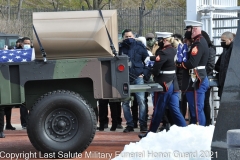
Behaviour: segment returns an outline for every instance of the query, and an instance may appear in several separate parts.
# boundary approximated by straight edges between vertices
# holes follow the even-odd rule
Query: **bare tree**
[[[88,1],[90,0],[85,0],[85,1],[87,4],[89,10],[92,10],[92,7],[90,2]]]
[[[7,4],[8,8],[7,7],[8,11],[7,9],[8,16],[7,20],[10,21],[10,8],[11,10],[10,0],[7,0]]]
[[[92,0],[92,5],[90,1],[91,0],[85,0],[85,1],[87,5],[89,10],[96,10],[104,8],[106,5],[110,5],[111,1],[112,0]]]
[[[109,0],[108,5],[109,3],[109,11],[111,8],[111,1],[113,0]]]
[[[79,0],[79,4],[78,5],[83,9],[84,9],[83,2],[84,4],[84,0]]]
[[[93,0],[93,9],[98,9],[99,7],[99,3],[97,3],[101,0]]]
[[[18,20],[20,20],[20,13],[22,6],[22,2],[25,0],[19,0],[18,6],[17,19]]]
[[[59,9],[59,0],[52,0],[52,4],[54,8],[55,11],[58,11]]]
[[[0,11],[2,15],[3,20],[5,17],[4,13],[3,12],[4,7],[2,6],[0,6]]]
[[[146,6],[145,4],[145,0],[142,0],[142,1],[139,8],[139,30],[138,34],[141,35],[142,35],[143,30],[144,26],[144,25],[143,21],[145,16],[151,13],[155,5],[158,1],[159,0],[154,0],[153,4],[151,5],[151,9],[147,12],[145,14],[146,9],[145,11]]]

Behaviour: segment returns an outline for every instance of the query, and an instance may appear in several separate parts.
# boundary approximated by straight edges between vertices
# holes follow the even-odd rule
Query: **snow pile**
[[[213,125],[206,127],[192,124],[185,127],[180,127],[173,125],[168,132],[165,131],[156,133],[149,132],[148,136],[135,143],[130,143],[129,145],[125,145],[124,150],[116,157],[112,160],[160,160],[158,159],[167,160],[211,160],[211,157],[217,156],[212,153],[211,155],[211,143],[214,129]]]

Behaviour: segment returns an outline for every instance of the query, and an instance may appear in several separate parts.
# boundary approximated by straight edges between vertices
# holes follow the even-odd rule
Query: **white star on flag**
[[[20,49],[4,50],[0,50],[0,63],[3,62],[27,62],[31,61],[35,59],[35,55],[34,48],[32,48],[24,50]]]

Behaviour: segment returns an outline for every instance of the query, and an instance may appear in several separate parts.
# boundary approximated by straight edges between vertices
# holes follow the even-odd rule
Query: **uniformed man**
[[[182,60],[178,59],[177,64],[178,62],[178,67],[183,67],[184,69],[183,73],[182,92],[186,94],[186,96],[189,106],[191,116],[191,120],[190,123],[193,124],[198,124],[204,126],[205,126],[206,121],[204,113],[204,105],[205,93],[209,87],[205,65],[206,67],[209,55],[209,51],[207,42],[201,34],[201,29],[202,23],[197,21],[195,21],[185,20],[186,28],[185,38],[189,39],[189,38],[193,39],[193,42],[188,53],[186,55]]]
[[[3,132],[4,126],[4,108],[2,107],[0,107],[0,138],[5,138],[5,136]]]
[[[172,33],[166,32],[156,32],[157,36],[162,38],[163,39],[159,41],[159,46],[161,46],[163,50],[158,50],[156,54],[157,54],[157,57],[153,56],[152,55],[151,60],[155,62],[153,66],[152,73],[154,76],[154,81],[159,84],[163,87],[163,91],[159,92],[155,92],[154,98],[155,96],[154,109],[153,114],[148,132],[156,132],[160,124],[164,114],[166,106],[168,105],[170,111],[175,125],[182,126],[182,127],[186,126],[186,123],[184,118],[180,111],[179,104],[179,89],[176,74],[176,68],[174,60],[177,51],[172,45],[175,41],[174,37],[171,37]],[[139,134],[139,138],[141,138],[145,137],[148,133],[144,134]]]

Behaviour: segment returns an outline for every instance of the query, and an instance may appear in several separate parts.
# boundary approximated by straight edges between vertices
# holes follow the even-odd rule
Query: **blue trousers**
[[[173,87],[174,89],[173,84],[171,84],[167,92],[157,92],[159,93],[155,94],[156,97],[157,95],[154,107],[153,115],[150,126],[149,131],[154,132],[156,132],[160,124],[164,114],[166,106],[168,106],[170,110],[173,120],[176,125],[184,127],[185,125],[186,127],[186,122],[181,112],[180,113],[179,102],[179,92],[174,92]]]
[[[137,101],[139,108],[139,120],[140,126],[147,126],[146,115],[146,107],[145,100],[144,95],[145,97],[145,92],[138,92],[136,93],[135,93]],[[129,104],[130,102],[130,100],[129,100],[122,102],[122,105],[124,116],[125,117],[127,126],[135,127],[134,126],[133,118],[132,116]],[[142,77],[139,77],[135,79],[133,83],[130,84],[144,84],[144,81]]]
[[[204,107],[205,93],[209,87],[209,82],[207,78],[208,77],[205,77],[199,88],[195,91],[192,91],[186,92],[186,97],[188,102],[191,118],[190,123],[192,124],[196,124],[198,120],[199,124],[200,125],[205,126],[206,122],[206,118],[204,112]],[[196,102],[196,108],[194,104],[194,103]]]

